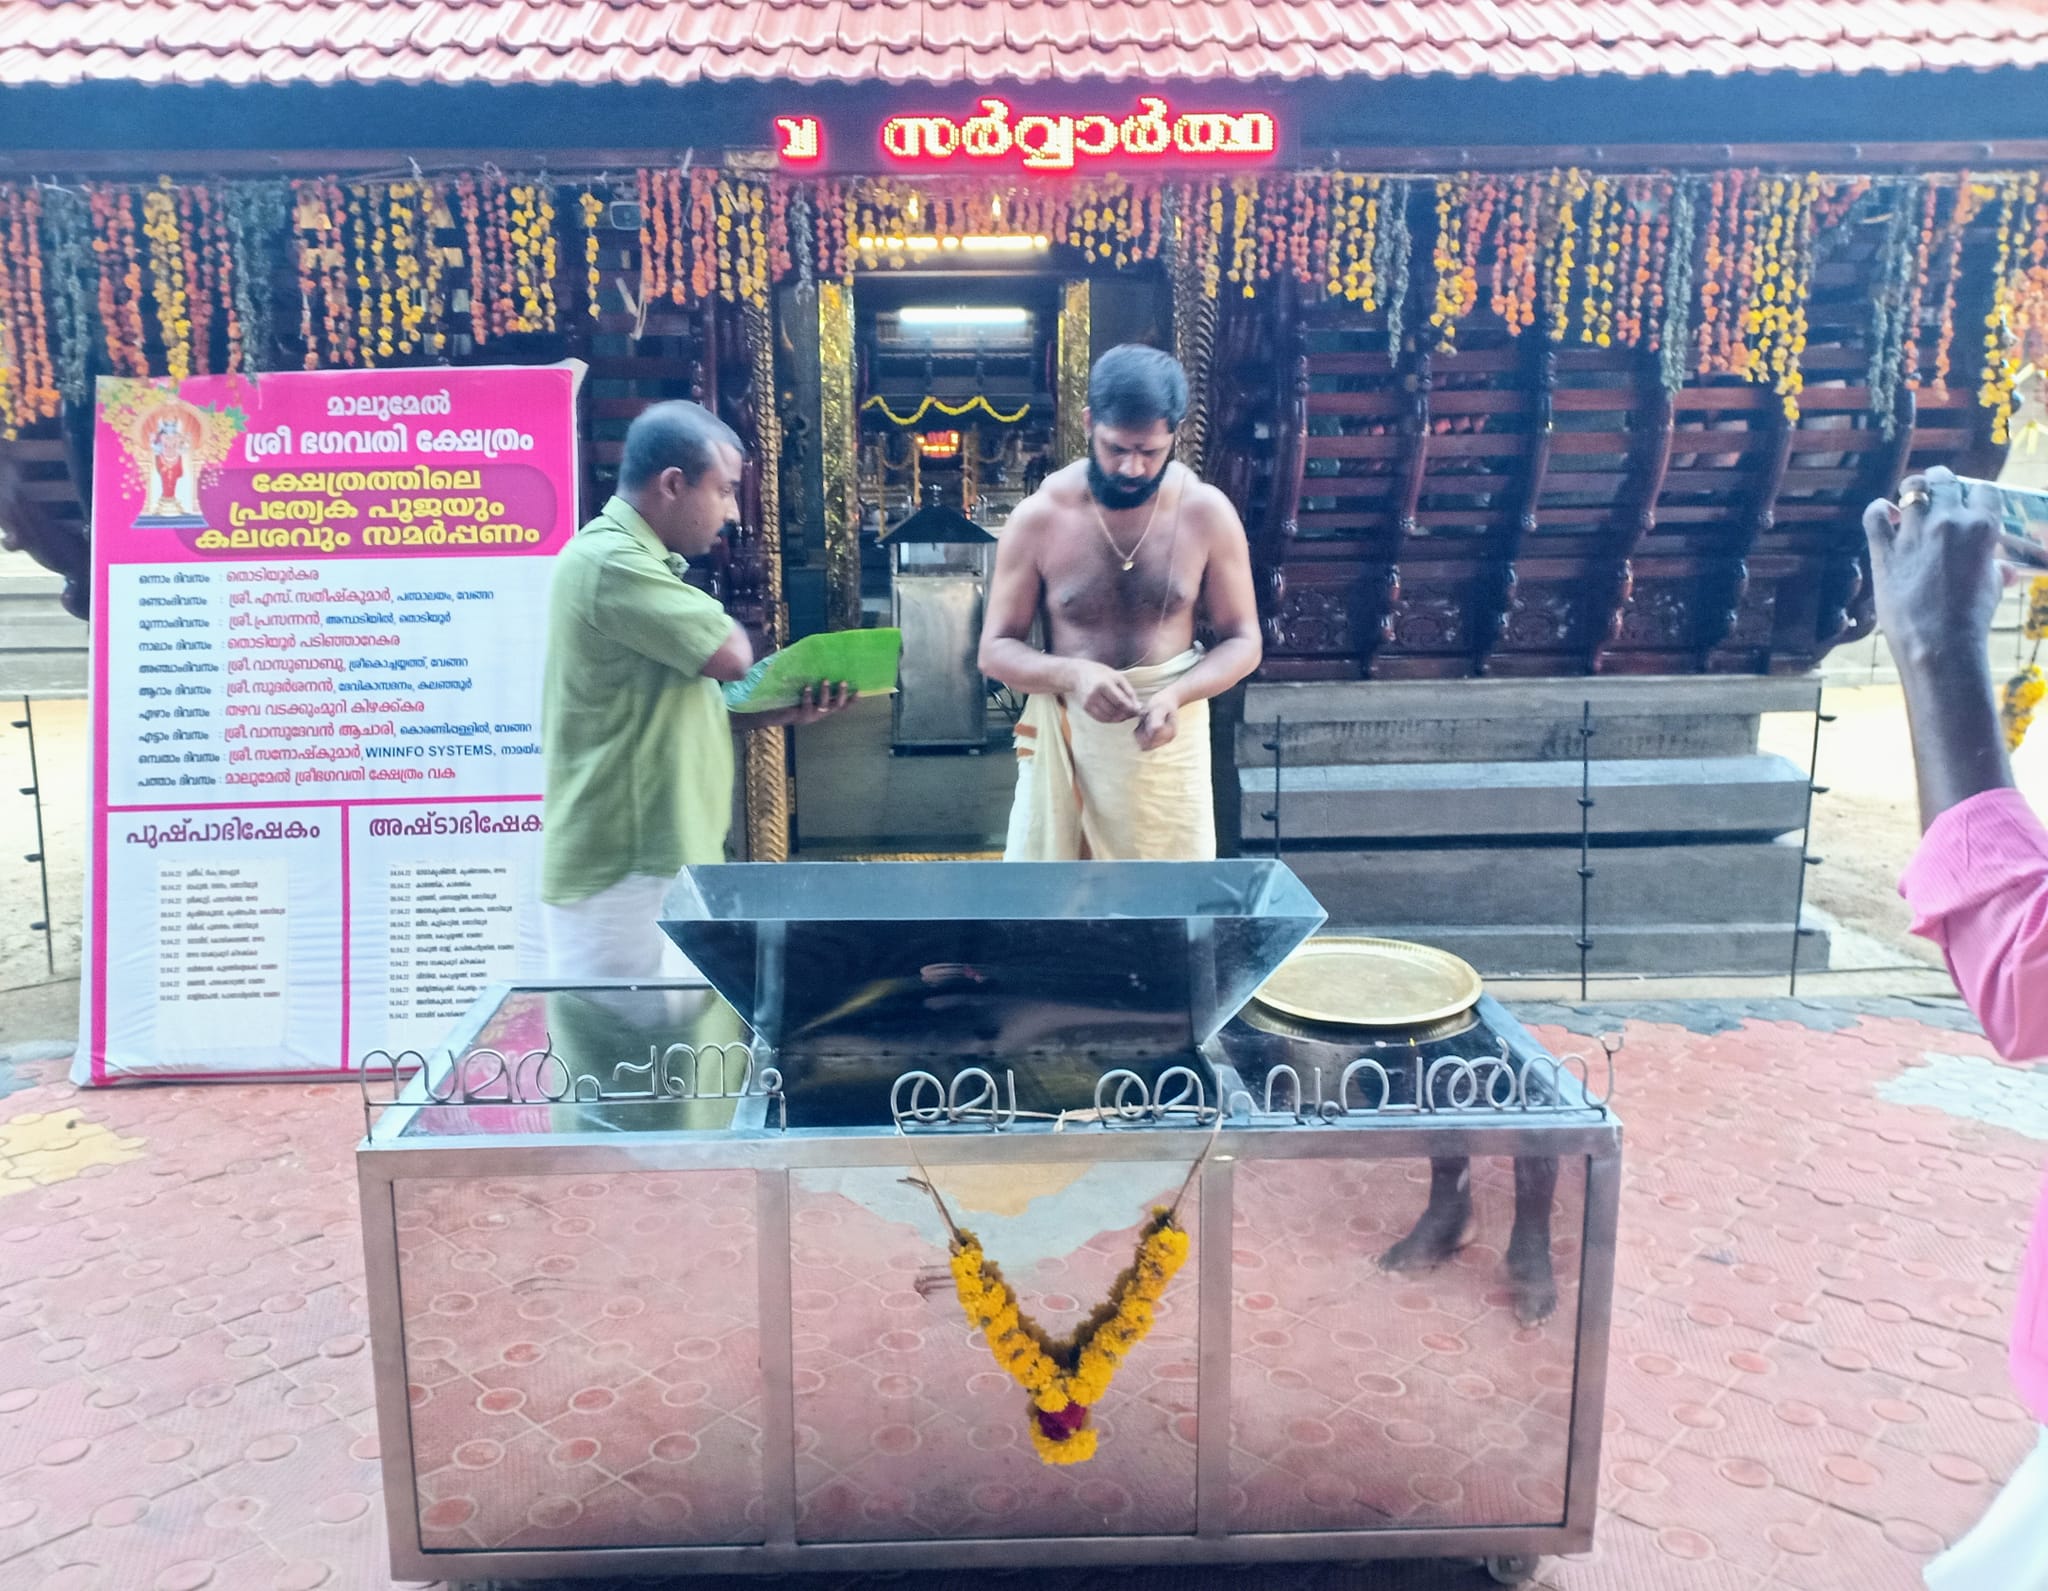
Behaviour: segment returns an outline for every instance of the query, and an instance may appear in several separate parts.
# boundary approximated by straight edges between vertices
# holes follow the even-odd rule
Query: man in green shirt
[[[634,420],[626,435],[617,493],[559,556],[551,583],[542,711],[544,776],[542,897],[553,977],[652,977],[683,972],[687,965],[656,925],[666,889],[682,867],[723,862],[732,804],[733,743],[720,682],[740,679],[755,661],[747,636],[714,599],[684,582],[688,559],[704,557],[736,518],[744,455],[736,433],[698,404],[678,401],[654,404]],[[812,722],[845,705],[852,693],[833,687],[785,712],[750,715],[749,727]]]

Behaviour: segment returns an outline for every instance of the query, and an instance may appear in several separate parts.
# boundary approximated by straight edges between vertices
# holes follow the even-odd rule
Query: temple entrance
[[[965,239],[856,276],[850,304],[853,487],[858,516],[860,623],[904,628],[905,656],[898,698],[886,709],[871,706],[803,732],[796,749],[797,846],[802,855],[984,855],[999,852],[1012,795],[1011,727],[1022,704],[982,679],[973,661],[996,540],[1012,511],[1053,470],[1082,453],[1086,373],[1095,354],[1119,341],[1142,340],[1170,346],[1169,294],[1158,271],[1090,281],[1050,268],[1051,250],[1020,240]]]

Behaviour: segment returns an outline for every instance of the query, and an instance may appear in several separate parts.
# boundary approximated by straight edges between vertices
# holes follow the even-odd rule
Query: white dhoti
[[[696,971],[659,925],[664,897],[674,881],[671,877],[634,874],[586,899],[563,905],[546,905],[543,912],[551,978],[562,980],[617,978],[676,980],[693,976]]]
[[[1008,861],[1139,860],[1208,860],[1217,856],[1207,701],[1181,706],[1175,739],[1152,751],[1139,749],[1133,720],[1104,725],[1056,696],[1032,695],[1016,729],[1017,784],[1005,851]],[[1143,703],[1193,668],[1203,655],[1198,645],[1168,662],[1123,671]]]

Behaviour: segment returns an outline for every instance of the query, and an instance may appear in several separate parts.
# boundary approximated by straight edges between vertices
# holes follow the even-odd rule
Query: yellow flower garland
[[[2023,633],[2025,639],[2036,641],[2048,639],[2048,575],[2039,575],[2031,581],[2028,588]]]
[[[996,1362],[1030,1395],[1032,1445],[1042,1461],[1052,1466],[1086,1462],[1096,1454],[1098,1433],[1086,1424],[1088,1411],[1104,1397],[1121,1362],[1150,1333],[1164,1290],[1187,1259],[1191,1242],[1168,1209],[1156,1210],[1141,1236],[1133,1264],[1117,1278],[1105,1303],[1066,1341],[1055,1342],[1020,1309],[1015,1294],[971,1232],[959,1231],[950,1266],[957,1294],[969,1322],[983,1332]]]
[[[1028,403],[1007,414],[1000,412],[990,404],[984,395],[977,394],[965,402],[955,405],[928,395],[914,411],[907,416],[897,414],[881,395],[870,396],[862,406],[864,410],[878,410],[898,426],[914,426],[928,413],[935,410],[948,417],[957,418],[977,411],[984,412],[1000,424],[1013,424],[1023,419],[1030,411]]]
[[[2048,691],[2048,682],[2038,664],[2031,664],[2007,682],[2004,688],[2001,704],[2001,718],[2009,751],[2017,750],[2025,739],[2039,704]]]

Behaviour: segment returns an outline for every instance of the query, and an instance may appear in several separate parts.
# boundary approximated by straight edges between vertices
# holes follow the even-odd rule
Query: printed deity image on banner
[[[133,481],[142,489],[142,510],[133,523],[135,529],[203,529],[208,523],[200,505],[200,486],[220,469],[246,422],[241,409],[221,411],[196,405],[178,396],[175,384],[146,381],[102,381],[100,394],[103,420],[121,441]]]

